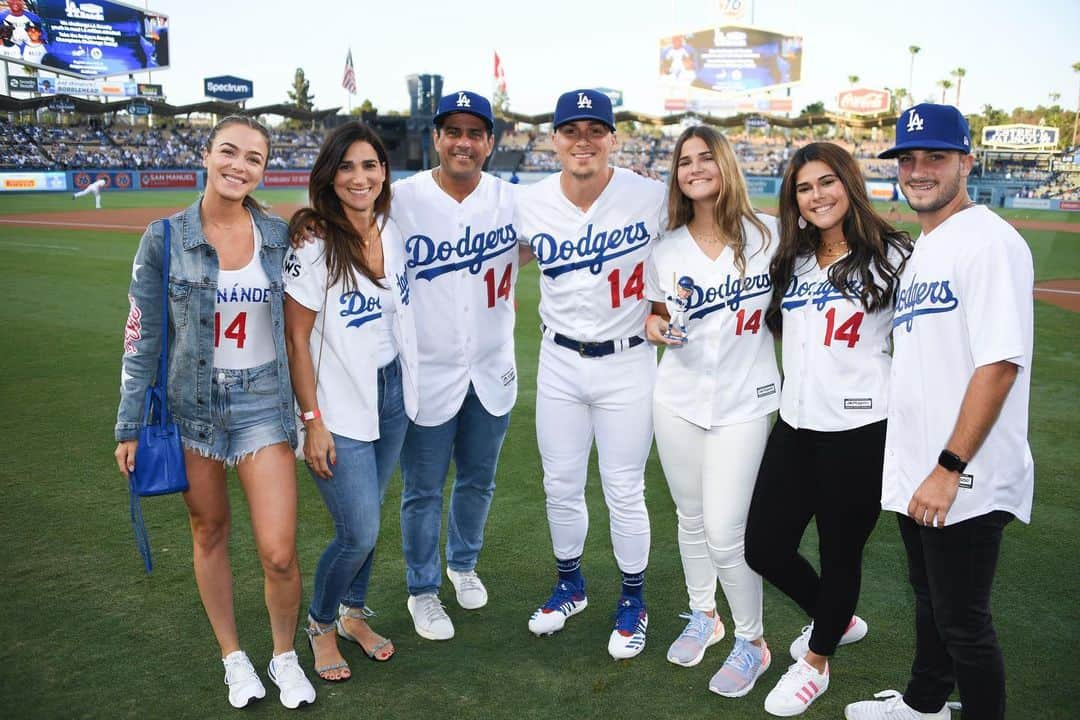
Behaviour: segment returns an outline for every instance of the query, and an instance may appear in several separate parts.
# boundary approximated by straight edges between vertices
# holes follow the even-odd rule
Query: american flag
[[[505,94],[506,90],[506,82],[504,69],[497,51],[494,51],[494,74],[495,88],[497,92],[501,92]]]
[[[350,94],[355,95],[357,88],[352,56],[350,47],[347,55],[342,83],[342,87],[347,90]]]

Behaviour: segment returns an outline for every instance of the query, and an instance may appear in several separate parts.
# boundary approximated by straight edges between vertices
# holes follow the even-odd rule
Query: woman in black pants
[[[768,441],[750,508],[746,534],[746,558],[751,567],[802,607],[812,621],[790,647],[794,662],[765,700],[766,711],[784,717],[801,714],[829,685],[829,659],[838,645],[860,640],[867,632],[866,623],[854,614],[860,587],[862,550],[876,522],[880,505],[893,298],[899,272],[912,248],[908,234],[893,228],[872,210],[858,165],[849,153],[832,143],[812,143],[794,153],[780,191],[780,245],[771,266],[773,297],[766,319],[772,332],[783,337],[783,383],[780,414]],[[801,538],[812,517],[818,526],[821,575],[797,552]]]

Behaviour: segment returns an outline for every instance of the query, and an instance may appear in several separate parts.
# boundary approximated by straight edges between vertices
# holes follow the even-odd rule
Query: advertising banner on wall
[[[140,171],[138,175],[140,187],[148,189],[183,188],[196,188],[198,184],[198,171]]]
[[[76,171],[72,173],[72,184],[75,189],[82,190],[94,181],[102,179],[106,181],[105,188],[114,188],[118,190],[126,190],[134,188],[134,173],[130,171],[89,170],[85,171]]]
[[[43,95],[60,94],[95,97],[99,96],[116,97],[163,97],[163,89],[161,85],[123,81],[114,82],[63,77],[48,78],[9,78],[9,88],[12,80],[19,80],[18,87],[13,89],[39,93]]]
[[[66,174],[62,172],[0,172],[0,192],[43,191],[60,191],[67,190]]]
[[[858,88],[841,91],[837,97],[837,106],[843,113],[858,115],[869,115],[889,111],[891,107],[891,91],[866,88]]]
[[[204,79],[204,94],[208,97],[225,101],[238,101],[253,98],[253,81],[229,75],[224,75]]]
[[[77,77],[104,77],[164,68],[169,64],[168,17],[162,14],[112,0],[0,0],[0,24],[12,27],[11,37],[2,41],[6,50],[4,59]]]
[[[984,127],[982,137],[983,148],[994,149],[1042,151],[1052,151],[1057,148],[1059,133],[1059,128],[1027,124],[1011,124]]]
[[[272,187],[306,187],[309,181],[310,173],[306,171],[277,171],[269,170],[264,173],[262,186],[267,188]]]

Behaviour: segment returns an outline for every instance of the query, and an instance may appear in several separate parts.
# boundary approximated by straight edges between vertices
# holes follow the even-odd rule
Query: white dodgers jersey
[[[624,339],[642,334],[649,306],[644,300],[644,266],[654,243],[660,236],[666,220],[665,185],[622,169],[614,169],[612,178],[601,194],[586,212],[577,207],[561,192],[560,172],[522,190],[519,197],[515,225],[531,247],[541,271],[541,297],[539,311],[544,326],[575,340],[593,342]]]
[[[515,286],[518,270],[518,238],[514,224],[514,186],[484,172],[476,189],[460,203],[440,188],[429,170],[394,183],[392,216],[402,233],[407,273],[414,301],[419,357],[419,407],[416,423],[428,427],[445,423],[461,409],[470,381],[486,411],[493,415],[504,415],[512,409],[517,394],[517,374],[514,356]]]

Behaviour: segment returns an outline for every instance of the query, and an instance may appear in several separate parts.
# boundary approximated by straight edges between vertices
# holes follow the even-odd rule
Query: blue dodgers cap
[[[877,156],[883,159],[893,158],[903,151],[922,149],[954,150],[967,154],[971,153],[969,124],[958,109],[953,106],[928,103],[921,103],[906,110],[897,118],[896,131],[896,145]]]
[[[606,94],[593,89],[581,89],[564,93],[558,99],[554,115],[553,125],[555,129],[568,122],[579,120],[595,120],[603,123],[615,132],[614,117],[611,100]]]
[[[444,95],[439,102],[436,115],[434,117],[434,124],[439,125],[442,119],[452,114],[461,112],[470,114],[480,118],[486,122],[489,131],[493,129],[494,121],[491,105],[487,98],[471,91],[464,90]]]

